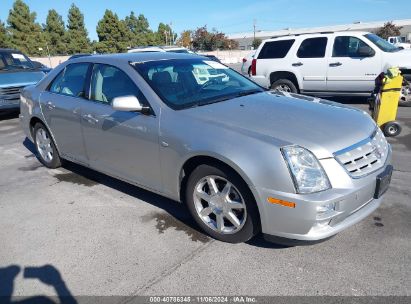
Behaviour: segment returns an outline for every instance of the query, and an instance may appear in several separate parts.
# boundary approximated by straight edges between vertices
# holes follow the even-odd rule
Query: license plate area
[[[388,190],[390,184],[393,168],[391,165],[388,165],[384,171],[377,176],[376,183],[376,190],[375,188],[374,198],[378,199],[379,198]]]

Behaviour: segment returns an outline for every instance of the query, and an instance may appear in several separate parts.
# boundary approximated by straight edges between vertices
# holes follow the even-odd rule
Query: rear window
[[[298,58],[322,58],[326,55],[325,54],[327,43],[327,38],[325,37],[319,37],[317,38],[309,38],[304,40],[301,44],[298,50],[297,55]]]
[[[284,58],[287,54],[289,51],[295,40],[291,39],[292,40],[283,40],[266,42],[262,48],[259,54],[258,59],[267,59],[280,58]]]

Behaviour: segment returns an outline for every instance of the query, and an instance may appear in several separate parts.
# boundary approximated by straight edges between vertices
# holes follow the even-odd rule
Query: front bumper
[[[305,194],[286,193],[262,188],[255,188],[260,204],[260,211],[263,234],[267,235],[269,241],[271,236],[302,241],[317,241],[328,238],[364,219],[378,208],[382,202],[382,198],[374,198],[377,176],[382,173],[391,162],[391,149],[384,166],[371,174],[359,179],[352,179],[334,159],[321,160],[321,164],[331,180],[332,189],[317,193]],[[268,197],[295,203],[294,208],[267,202]],[[320,214],[318,208],[331,204],[334,208],[330,213]]]
[[[8,99],[2,98],[0,96],[0,110],[19,109],[20,105],[20,100],[19,96],[16,98],[11,98],[13,99],[6,98]]]

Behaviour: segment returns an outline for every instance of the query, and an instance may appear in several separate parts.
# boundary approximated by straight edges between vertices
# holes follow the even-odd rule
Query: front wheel
[[[33,131],[34,139],[35,144],[39,160],[45,166],[52,169],[57,168],[61,166],[61,160],[59,156],[58,152],[51,136],[49,132],[45,126],[41,123],[37,123],[34,127]]]
[[[403,85],[401,89],[401,93],[399,102],[399,106],[410,107],[411,107],[411,85],[409,81],[405,80],[404,81]]]
[[[260,225],[257,206],[254,199],[246,183],[238,176],[229,170],[206,165],[201,165],[193,171],[189,177],[186,189],[186,203],[191,214],[200,227],[208,234],[214,238],[225,242],[238,243],[247,241],[259,232]]]
[[[275,91],[291,93],[298,93],[298,92],[297,88],[293,82],[287,79],[280,79],[272,83],[271,88],[271,90]]]

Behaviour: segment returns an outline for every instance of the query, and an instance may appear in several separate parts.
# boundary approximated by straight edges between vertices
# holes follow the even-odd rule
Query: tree
[[[129,31],[131,44],[133,46],[145,46],[153,43],[153,38],[155,38],[153,33],[149,27],[149,22],[142,13],[137,18],[132,10],[130,15],[126,17],[124,21]]]
[[[97,51],[101,53],[114,53],[127,51],[126,50],[129,43],[129,33],[126,25],[124,21],[119,20],[118,16],[110,10],[106,10],[104,15],[102,19],[98,22],[97,28],[97,32],[99,39],[99,41],[96,46]]]
[[[256,50],[262,42],[262,40],[258,38],[255,38],[252,43],[253,49]]]
[[[52,9],[53,10],[49,10],[46,21],[46,23],[43,27],[46,39],[47,40],[50,52],[51,55],[62,54],[66,54],[67,52],[66,45],[64,39],[66,32],[64,23],[62,17],[58,14],[56,10]]]
[[[205,25],[196,29],[192,36],[192,43],[194,48],[196,49],[208,51],[219,49],[225,50],[226,49],[234,49],[238,48],[238,42],[227,38],[223,32],[218,32],[215,28],[210,33]]]
[[[11,46],[20,50],[30,55],[44,55],[46,54],[44,50],[46,48],[45,41],[41,26],[36,21],[36,13],[30,11],[29,7],[21,0],[16,0],[13,5],[12,9],[10,9],[7,21],[10,34],[10,42]]]
[[[68,54],[83,53],[87,53],[91,52],[91,48],[90,41],[88,37],[88,33],[85,27],[84,20],[84,16],[81,12],[78,7],[72,4],[69,10],[68,15],[68,23],[65,42],[66,42]]]
[[[0,20],[0,48],[6,48],[10,47],[10,38],[4,23]]]
[[[396,26],[394,23],[390,22],[386,22],[383,27],[379,28],[376,33],[379,36],[384,39],[388,39],[388,37],[395,36],[400,36],[401,32],[399,31],[403,28],[400,26]]]
[[[177,34],[173,33],[171,27],[167,24],[165,24],[161,22],[158,27],[157,34],[156,32],[157,38],[157,43],[159,44],[170,45],[174,44],[174,42],[177,36]]]
[[[178,44],[182,46],[187,48],[191,48],[191,43],[192,39],[191,37],[193,32],[190,30],[184,30],[180,35],[180,37],[178,41]]]

